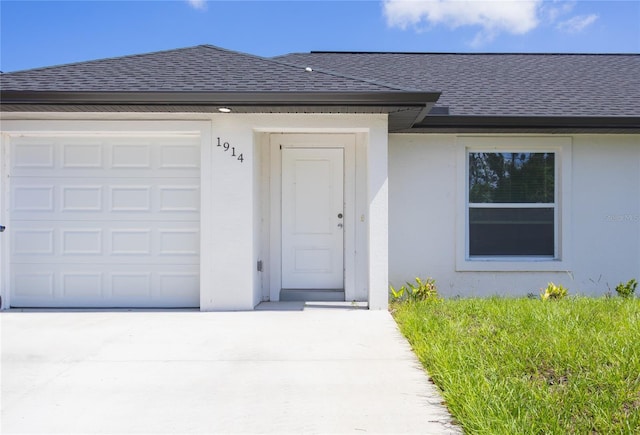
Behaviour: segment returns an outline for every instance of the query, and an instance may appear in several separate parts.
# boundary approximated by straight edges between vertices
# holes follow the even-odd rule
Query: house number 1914
[[[230,157],[236,157],[238,161],[243,162],[244,158],[242,153],[236,155],[236,151],[235,147],[231,146],[230,146],[229,142],[221,142],[221,140],[219,136],[217,139],[217,147],[221,147],[221,148],[224,152],[228,152],[231,151]]]

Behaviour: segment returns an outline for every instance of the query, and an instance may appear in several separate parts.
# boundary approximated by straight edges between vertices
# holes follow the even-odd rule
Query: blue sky
[[[210,44],[263,56],[320,50],[451,52],[545,52],[640,53],[640,1],[536,0],[516,0],[512,1],[452,0],[411,1],[403,0],[311,1],[177,0],[155,1],[62,1],[0,0],[0,70],[6,72],[37,67],[204,44]]]

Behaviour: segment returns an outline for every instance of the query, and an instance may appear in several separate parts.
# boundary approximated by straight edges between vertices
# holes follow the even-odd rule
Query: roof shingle
[[[272,95],[289,95],[288,105],[306,104],[299,99],[309,98],[308,105],[339,103],[346,107],[376,105],[399,106],[394,111],[409,109],[413,111],[433,102],[439,96],[433,118],[538,118],[640,118],[640,55],[590,54],[465,54],[354,52],[317,52],[290,54],[270,59],[223,49],[209,45],[7,73],[0,76],[0,87],[10,110],[22,110],[21,103],[41,106],[46,103],[90,104],[90,100],[74,99],[82,94],[112,97],[123,101],[93,101],[93,104],[144,104],[146,98],[155,103],[170,94],[184,95],[175,104],[212,103],[207,94],[231,96],[249,93],[262,95],[259,100],[246,102],[267,106],[271,103],[285,104]],[[55,94],[39,101],[20,98],[30,93]],[[336,100],[350,93],[357,98]],[[142,96],[140,101],[126,97],[133,94]],[[315,97],[324,95],[322,102]]]
[[[314,92],[330,92],[334,91],[351,92],[379,92],[405,90],[365,80],[352,78],[336,73],[331,74],[318,71],[309,72],[303,67],[293,66],[279,61],[231,51],[208,45],[201,45],[187,48],[78,63],[2,74],[1,79],[2,91],[98,92]]]
[[[430,89],[442,92],[437,105],[448,107],[450,116],[521,116],[572,117],[609,116],[613,117],[640,116],[640,55],[564,54],[466,54],[339,52],[310,52],[275,57],[280,60],[378,81],[393,83],[398,86],[409,86],[423,90]]]

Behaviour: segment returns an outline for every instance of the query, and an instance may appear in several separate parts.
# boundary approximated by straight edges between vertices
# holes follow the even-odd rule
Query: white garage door
[[[197,307],[199,303],[199,272],[200,138],[196,135],[165,135],[156,137],[124,135],[98,136],[24,136],[11,138],[10,159],[10,220],[7,230],[10,235],[10,273],[11,305],[15,307]]]

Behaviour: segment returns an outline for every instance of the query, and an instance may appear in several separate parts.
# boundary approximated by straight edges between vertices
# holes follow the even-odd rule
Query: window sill
[[[566,260],[562,260],[546,258],[515,258],[507,259],[485,258],[475,258],[473,259],[459,259],[456,263],[456,271],[501,272],[506,272],[510,271],[517,272],[566,272],[570,271],[570,266]]]

